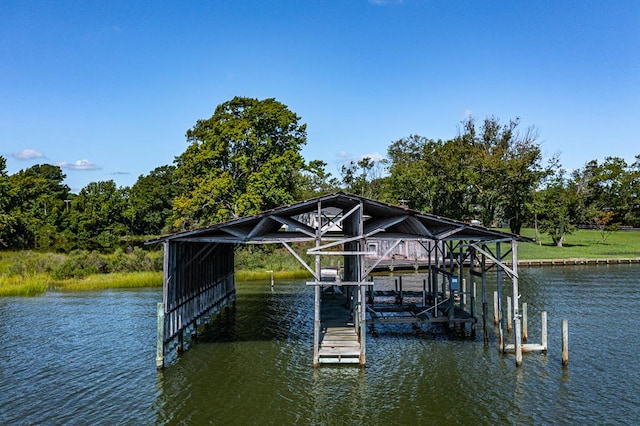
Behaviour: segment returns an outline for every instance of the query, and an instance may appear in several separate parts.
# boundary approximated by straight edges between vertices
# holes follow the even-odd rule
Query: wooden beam
[[[275,215],[271,217],[272,219],[285,225],[290,226],[295,228],[301,232],[311,237],[315,237],[315,229],[303,223],[293,219],[287,217]]]
[[[290,252],[313,276],[316,280],[320,280],[320,278],[316,273],[293,249],[290,245],[283,241],[281,242]]]
[[[437,240],[441,240],[449,237],[450,236],[455,234],[467,228],[465,227],[467,226],[461,226],[456,228],[440,233],[442,234],[434,235],[434,236]]]
[[[377,229],[367,234],[355,236],[347,238],[339,239],[327,244],[315,247],[307,250],[307,254],[314,254],[319,251],[328,248],[343,244],[349,242],[359,240],[370,237],[375,234],[384,230],[382,229]]]
[[[365,233],[371,232],[372,229],[380,228],[385,230],[390,227],[399,223],[407,219],[410,216],[404,215],[399,216],[393,216],[383,219],[385,220],[380,220],[368,222],[365,222],[366,227],[364,230]]]

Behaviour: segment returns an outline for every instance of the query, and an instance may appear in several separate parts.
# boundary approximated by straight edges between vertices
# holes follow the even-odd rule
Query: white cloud
[[[12,154],[12,156],[14,159],[23,161],[36,159],[41,158],[45,158],[44,154],[36,150],[32,149],[24,149],[20,151]]]
[[[82,159],[84,160],[79,160],[74,163],[70,163],[65,161],[57,164],[56,165],[64,169],[75,170],[81,170],[85,171],[90,170],[100,170],[101,168],[96,164],[89,161],[90,160]]]
[[[375,153],[370,153],[361,155],[359,159],[360,160],[365,159],[363,158],[368,158],[373,161],[378,162],[384,159],[385,157],[379,153],[377,152],[373,152]]]

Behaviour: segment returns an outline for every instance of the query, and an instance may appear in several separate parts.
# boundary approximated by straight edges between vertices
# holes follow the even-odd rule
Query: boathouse
[[[518,298],[517,243],[528,239],[497,230],[428,214],[354,195],[338,192],[253,215],[197,229],[164,236],[148,243],[163,243],[164,249],[163,299],[158,305],[157,367],[161,368],[170,363],[177,353],[187,348],[200,326],[225,307],[235,303],[234,250],[240,244],[281,244],[306,268],[311,278],[306,284],[314,287],[314,301],[308,308],[314,311],[312,365],[338,363],[365,364],[367,327],[382,323],[439,323],[451,328],[475,330],[480,316],[486,343],[488,310],[487,291],[487,272],[494,267],[498,291],[500,337],[502,341],[502,321],[503,278],[511,281],[511,294],[516,302],[509,314],[516,326],[519,320]],[[408,265],[427,272],[420,291],[404,291],[401,275],[392,288],[378,288],[375,271],[393,269],[393,260],[398,253]],[[476,287],[480,289],[482,312],[476,313]],[[516,353],[520,343],[515,339]]]

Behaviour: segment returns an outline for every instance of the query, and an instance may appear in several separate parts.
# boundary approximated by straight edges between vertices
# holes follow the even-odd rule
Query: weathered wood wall
[[[158,310],[158,335],[157,366],[161,367],[171,359],[175,353],[185,349],[187,342],[196,331],[198,326],[235,300],[234,263],[234,246],[229,244],[165,241],[164,246],[164,268],[163,301]]]

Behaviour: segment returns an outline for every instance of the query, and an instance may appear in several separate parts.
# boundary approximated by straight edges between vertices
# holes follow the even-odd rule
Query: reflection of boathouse
[[[491,279],[497,280],[497,308],[501,343],[503,326],[503,300],[507,297],[503,280],[508,278],[512,284],[513,310],[509,309],[516,331],[519,327],[517,243],[526,239],[496,230],[423,213],[344,193],[335,193],[219,224],[166,236],[150,242],[164,244],[164,270],[163,301],[158,306],[157,366],[163,367],[178,350],[184,350],[203,322],[235,300],[234,247],[240,244],[278,244],[287,248],[309,273],[311,278],[306,284],[314,288],[313,308],[313,366],[328,363],[345,363],[366,364],[367,330],[381,323],[442,324],[450,330],[470,327],[472,334],[480,317],[484,336],[487,343],[488,300],[487,291],[488,269],[493,268]],[[394,266],[414,267],[424,271],[424,278],[409,289],[400,276],[393,282],[372,272],[390,269],[392,262]],[[341,272],[329,283],[323,279],[323,271],[340,264]],[[515,354],[520,353],[520,341],[514,338]]]

